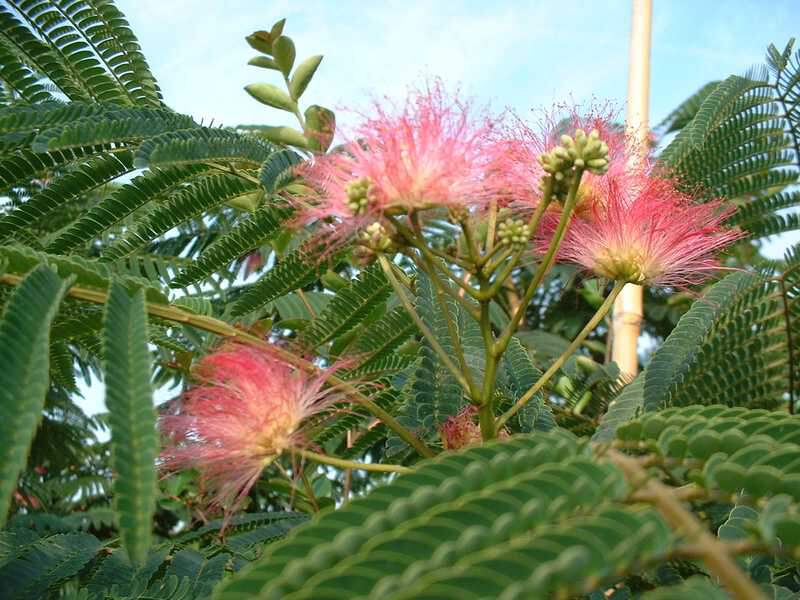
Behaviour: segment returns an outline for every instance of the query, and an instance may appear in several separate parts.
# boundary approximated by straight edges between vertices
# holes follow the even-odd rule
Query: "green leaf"
[[[686,100],[659,124],[659,128],[665,128],[664,133],[666,134],[681,130],[694,118],[703,102],[709,95],[721,83],[718,81],[713,81],[706,84]]]
[[[263,137],[271,142],[284,146],[292,146],[300,148],[310,148],[309,139],[303,135],[300,131],[291,127],[283,126],[266,126],[259,129],[256,133],[256,135]]]
[[[3,441],[0,445],[0,525],[5,523],[11,496],[16,487],[18,475],[25,465],[30,445],[41,417],[49,382],[49,347],[50,327],[68,285],[48,266],[40,266],[23,279],[9,300],[0,325],[0,437]]]
[[[311,81],[323,58],[323,55],[316,55],[308,58],[298,65],[290,81],[289,87],[292,98],[296,101],[300,98]]]
[[[255,311],[264,306],[268,303],[297,289],[302,288],[316,280],[327,267],[327,262],[321,262],[319,250],[313,243],[299,248],[288,255],[278,262],[256,282],[246,289],[231,308],[231,313],[235,318]]]
[[[19,555],[0,567],[0,588],[3,598],[9,600],[27,600],[45,597],[50,587],[76,575],[96,554],[102,545],[94,536],[84,533],[65,533],[42,538],[31,544],[18,548]]]
[[[285,540],[267,546],[263,557],[218,588],[215,600],[238,600],[245,597],[370,598],[393,600],[465,598],[544,599],[578,596],[610,575],[608,564],[613,561],[615,575],[671,550],[673,536],[661,517],[653,510],[630,511],[624,503],[629,491],[621,472],[613,465],[593,463],[573,436],[559,432],[522,436],[457,453],[447,453],[419,465],[412,474],[402,476],[368,494],[293,530]]]
[[[283,149],[275,152],[263,162],[259,175],[259,180],[266,191],[270,194],[274,194],[283,188],[295,178],[294,167],[302,162],[302,157],[292,150],[287,149]]]
[[[293,41],[287,36],[281,35],[272,42],[272,53],[276,63],[284,75],[288,77],[293,67],[296,55],[296,50]]]
[[[499,387],[505,390],[513,400],[517,400],[534,385],[543,373],[534,365],[528,352],[523,346],[519,339],[515,336],[511,340],[502,360],[502,368],[498,379]],[[550,408],[546,405],[543,394],[539,392],[520,412],[518,418],[522,431],[527,432],[534,430],[548,431],[556,426]]]
[[[59,126],[42,129],[31,142],[31,150],[39,153],[50,152],[101,144],[141,141],[160,133],[177,130],[199,128],[192,118],[166,109],[139,108],[114,109],[102,116],[96,115],[79,119]]]
[[[230,130],[206,128],[191,129],[164,133],[149,139],[140,145],[134,156],[134,167],[139,168],[180,164],[205,163],[212,161],[232,162],[245,167],[259,167],[275,150],[274,146],[265,141],[252,136],[240,134]]]
[[[324,152],[328,150],[333,140],[335,132],[336,124],[335,114],[330,110],[324,107],[316,105],[310,105],[304,113],[306,121],[306,135],[310,140],[314,148]]]
[[[349,331],[364,320],[376,306],[385,301],[391,293],[391,288],[379,265],[375,263],[360,273],[358,277],[346,288],[337,293],[329,303],[325,310],[300,337],[302,341],[312,347],[317,347],[322,345],[336,337]]]
[[[201,255],[186,268],[181,271],[169,284],[174,288],[182,288],[197,282],[205,278],[209,278],[219,269],[247,252],[268,242],[276,235],[281,232],[281,226],[284,221],[292,212],[288,209],[266,205],[259,208],[206,248]]]
[[[197,600],[210,596],[213,586],[224,576],[226,563],[230,560],[231,554],[221,553],[209,559],[199,552],[190,548],[186,548],[177,552],[172,556],[165,575],[165,579],[173,575],[180,579],[187,578],[191,584],[191,598]]]
[[[167,557],[171,548],[167,544],[148,553],[146,563],[131,563],[124,552],[115,552],[105,558],[97,569],[91,576],[88,587],[91,597],[103,598],[113,586],[117,597],[125,597],[138,586],[148,583]],[[155,596],[156,599],[162,596]]]
[[[644,369],[633,381],[623,388],[620,394],[610,402],[607,412],[603,416],[597,430],[591,439],[595,442],[609,442],[613,440],[619,427],[624,424],[639,416],[643,410],[644,398],[644,385],[647,369]]]
[[[276,86],[271,84],[263,83],[245,85],[245,90],[254,98],[260,102],[268,106],[289,112],[294,112],[297,107],[292,98]]]
[[[7,271],[14,273],[25,274],[42,264],[46,264],[54,268],[64,276],[73,276],[75,285],[101,289],[109,289],[115,270],[108,265],[76,256],[68,256],[38,252],[26,247],[18,245],[0,246],[0,257],[7,261]],[[125,275],[116,279],[124,283],[128,289],[144,288],[148,300],[160,303],[166,303],[167,299],[158,286],[147,278]]]
[[[642,600],[730,600],[731,597],[717,585],[703,577],[697,576],[689,579],[679,585],[667,587],[647,592],[641,596]]]
[[[362,362],[361,367],[365,367],[374,362],[391,355],[400,345],[417,332],[416,325],[403,307],[399,306],[389,311],[378,320],[370,324],[360,332],[349,351],[356,356],[364,356],[368,358]]]
[[[0,78],[8,89],[16,93],[22,100],[33,104],[52,100],[52,96],[46,89],[35,74],[11,52],[5,47],[0,46]]]
[[[115,260],[131,254],[149,242],[166,233],[173,228],[190,219],[199,217],[222,204],[238,197],[247,195],[254,191],[253,184],[233,175],[222,174],[208,176],[184,187],[165,202],[157,205],[104,252],[101,260],[106,262]]]
[[[423,338],[419,353],[419,359],[407,386],[407,393],[411,394],[399,419],[403,425],[433,441],[438,440],[440,427],[446,419],[459,413],[467,404],[463,389],[427,340]],[[483,341],[477,321],[449,296],[443,293],[443,299],[453,323],[455,332],[464,354],[465,362],[476,386],[482,385],[485,361]],[[455,344],[441,306],[436,287],[426,273],[418,272],[416,278],[416,311],[449,357],[455,357]]]
[[[741,294],[761,282],[760,277],[747,273],[734,273],[713,286],[705,296],[694,303],[688,312],[683,315],[676,327],[656,352],[648,365],[644,386],[644,410],[651,411],[669,405],[671,388],[680,382],[686,370],[692,363],[695,355],[716,317],[738,299]]]
[[[249,45],[254,49],[265,54],[270,55],[272,54],[272,38],[270,32],[265,31],[257,31],[245,38]]]
[[[103,199],[64,229],[47,247],[47,252],[64,253],[90,241],[116,225],[140,208],[150,202],[165,198],[185,184],[209,171],[204,165],[181,165],[181,166],[149,170],[116,190],[110,195]]]
[[[248,61],[248,65],[279,71],[280,71],[280,68],[274,60],[268,57],[264,56],[256,56]]]
[[[156,487],[155,461],[158,449],[152,393],[150,382],[151,372],[144,293],[140,290],[131,294],[121,284],[113,283],[109,294],[105,318],[104,343],[104,361],[106,396],[111,432],[111,464],[116,476],[114,483],[114,503],[118,518],[122,543],[132,562],[144,562],[151,542],[152,519],[155,509]]]
[[[0,240],[18,234],[24,229],[33,225],[53,211],[76,199],[81,199],[87,192],[111,181],[132,170],[132,157],[128,151],[111,155],[103,155],[88,162],[76,169],[57,178],[41,191],[30,198],[14,210],[10,211],[0,219]]]

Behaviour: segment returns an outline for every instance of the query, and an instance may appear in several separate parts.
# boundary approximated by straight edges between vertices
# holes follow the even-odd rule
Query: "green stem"
[[[495,345],[495,352],[499,355],[503,353],[507,347],[511,338],[518,327],[528,306],[546,274],[550,269],[555,261],[556,254],[564,235],[572,213],[577,201],[577,195],[583,171],[579,169],[574,175],[560,219],[546,254],[543,258],[515,313]],[[531,219],[532,226],[530,230],[534,231],[549,204],[552,191],[552,182],[548,177],[545,184],[545,196]]]
[[[562,367],[588,336],[604,318],[613,305],[614,301],[624,287],[625,282],[616,282],[611,292],[604,301],[595,314],[562,354],[558,358],[529,390],[524,393],[510,409],[499,418],[497,422],[498,429],[503,427],[509,419],[513,416],[533,398],[535,394],[541,390],[558,370]]]
[[[497,199],[492,199],[490,203],[490,208],[488,217],[485,250],[486,255],[490,255],[493,250],[494,240],[496,231],[497,213]]]
[[[396,473],[404,474],[413,472],[413,469],[402,465],[378,463],[363,463],[324,455],[311,451],[297,448],[291,451],[307,460],[344,469],[362,470],[373,472]]]
[[[518,259],[524,249],[518,249],[515,251],[513,247],[508,246],[500,252],[496,259],[487,262],[482,266],[481,271],[485,276],[490,277],[499,266],[510,256],[514,254],[514,260],[511,261],[509,270],[508,266],[504,269],[505,277],[507,277],[516,265]],[[498,275],[499,280],[502,275]],[[502,280],[500,282],[502,285]]]
[[[444,284],[434,275],[437,269],[437,265],[426,258],[423,254],[417,255],[407,252],[403,253],[408,257],[438,285],[437,287],[456,301],[460,306],[477,320],[479,319],[479,313],[476,308],[459,295],[455,289],[450,286]],[[438,269],[446,268],[438,264]]]
[[[306,372],[316,374],[320,373],[320,368],[311,362],[296,356],[290,352],[215,318],[190,313],[170,305],[147,303],[146,308],[149,314],[168,320],[185,324],[223,337],[267,350]],[[435,453],[403,426],[391,415],[377,405],[350,383],[330,374],[327,379],[329,383],[345,392],[356,402],[362,405],[420,454],[425,457],[434,457]],[[73,286],[66,294],[77,299],[103,305],[107,302],[107,294],[103,291]],[[0,283],[17,286],[24,277],[7,273],[0,276]]]
[[[465,239],[470,257],[473,263],[477,264],[480,260],[480,251],[476,241],[469,221],[469,217],[465,217],[460,223]]]
[[[519,249],[512,255],[512,259],[506,264],[501,272],[496,276],[494,281],[484,292],[485,296],[492,299],[502,288],[506,280],[517,266],[518,262],[524,251],[524,247]],[[488,277],[492,273],[487,268],[486,272]]]
[[[387,217],[395,228],[406,240],[410,245],[419,250],[422,255],[428,260],[433,267],[459,286],[467,292],[474,296],[475,291],[454,274],[445,266],[439,263],[436,259],[437,256],[442,259],[458,265],[468,271],[473,270],[473,264],[431,249],[425,242],[422,236],[417,234],[409,228],[390,217]]]
[[[467,383],[470,395],[474,395],[475,391],[475,384],[472,378],[471,372],[467,365],[462,345],[461,344],[459,335],[442,289],[445,285],[431,273],[430,278],[433,283],[438,304],[442,311],[459,365]]]
[[[479,417],[482,439],[487,440],[495,438],[497,430],[494,423],[494,393],[497,368],[499,357],[493,353],[494,341],[489,311],[491,300],[486,300],[481,302],[480,328],[482,336],[486,363],[483,381],[483,386],[479,400]],[[481,287],[485,287],[485,282],[481,280]]]
[[[300,476],[302,481],[304,485],[306,495],[308,498],[314,511],[315,512],[319,512],[319,505],[315,494],[312,486],[304,469],[300,471]]]
[[[222,165],[213,162],[203,163],[209,167],[222,171],[226,173],[230,173],[251,183],[261,186],[261,182],[258,178],[243,172],[237,169],[232,165]]]
[[[497,428],[495,427],[494,416],[493,403],[491,402],[480,406],[478,411],[481,436],[484,441],[495,439],[497,436]]]
[[[395,275],[391,264],[385,255],[379,254],[378,258],[382,268],[394,291],[406,311],[415,323],[421,334],[427,339],[434,351],[462,388],[468,393],[470,393],[470,387],[463,375],[454,364],[425,323],[421,319],[410,302]]]
[[[508,247],[501,244],[496,244],[493,248],[480,258],[479,265],[477,266],[481,267],[494,257],[500,252],[505,252]],[[488,270],[484,269],[484,272],[488,273]]]
[[[507,263],[501,272],[496,276],[494,281],[485,293],[487,298],[492,298],[498,294],[502,288],[506,280],[517,266],[520,258],[525,250],[524,247],[517,250],[512,256],[512,260]],[[528,226],[532,233],[535,233],[544,214],[551,201],[552,185],[552,181],[549,177],[545,183],[543,196],[542,200],[539,204],[529,220]],[[503,261],[507,255],[504,251],[504,258],[493,261],[490,265],[485,265],[491,257],[502,246],[495,246],[494,251],[483,258],[482,267],[482,272],[489,278],[493,272]]]
[[[297,119],[302,131],[305,132],[305,119],[300,111],[296,101],[295,100],[294,105],[293,113]],[[291,93],[290,78],[285,74],[283,75],[286,86],[287,92]]]

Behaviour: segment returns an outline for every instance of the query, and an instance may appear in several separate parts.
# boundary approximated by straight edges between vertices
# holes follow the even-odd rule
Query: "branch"
[[[145,308],[149,314],[168,320],[192,326],[228,339],[234,340],[267,350],[306,372],[316,374],[322,371],[319,367],[308,361],[225,322],[214,318],[187,312],[171,305],[147,303]],[[403,426],[391,415],[377,405],[350,383],[330,374],[328,378],[329,383],[345,392],[383,422],[389,428],[424,457],[434,457],[435,453]],[[68,296],[97,304],[105,305],[108,295],[103,291],[74,286],[67,291]],[[3,274],[0,278],[0,282],[9,285],[18,285],[24,277],[12,274]]]
[[[737,600],[768,600],[754,582],[744,573],[728,551],[727,545],[710,534],[703,523],[698,520],[681,502],[675,495],[673,489],[654,479],[639,464],[637,460],[614,450],[609,450],[606,455],[613,463],[621,469],[632,486],[638,489],[639,498],[655,507],[674,530],[682,534],[692,544],[691,548],[710,570]]]
[[[568,347],[539,379],[536,383],[523,394],[512,407],[497,420],[497,429],[502,428],[508,420],[530,401],[535,395],[567,361],[606,315],[613,305],[614,301],[624,287],[624,282],[617,282],[612,290],[592,318],[584,327]]]
[[[422,320],[419,316],[403,290],[393,271],[391,264],[384,254],[380,254],[378,257],[382,268],[389,282],[398,298],[409,315],[415,323],[422,334],[426,338],[437,355],[456,380],[468,394],[471,392],[470,388],[463,374],[459,371],[426,324]]]
[[[404,474],[413,472],[413,469],[401,465],[377,463],[362,463],[319,454],[315,452],[297,448],[291,451],[305,459],[319,463],[336,467],[347,470],[354,469],[375,472],[398,473]]]

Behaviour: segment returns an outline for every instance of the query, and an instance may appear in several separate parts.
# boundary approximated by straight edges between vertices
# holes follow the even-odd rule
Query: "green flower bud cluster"
[[[531,231],[530,226],[521,219],[509,219],[499,224],[497,234],[500,244],[506,244],[517,247],[524,246],[529,240],[531,236]]]
[[[599,175],[604,174],[608,168],[608,145],[600,139],[599,133],[596,129],[587,135],[582,129],[577,129],[574,138],[568,135],[562,135],[560,139],[561,145],[556,147],[540,156],[540,160],[545,171],[553,177],[558,183],[571,173],[572,169],[584,169]]]
[[[378,222],[374,222],[361,232],[360,237],[361,242],[371,250],[375,252],[382,252],[386,250],[391,246],[392,242],[391,238],[382,224]]]
[[[360,215],[365,213],[370,202],[375,199],[374,193],[374,189],[369,178],[364,177],[355,180],[348,183],[345,189],[348,198],[347,205],[355,215]]]

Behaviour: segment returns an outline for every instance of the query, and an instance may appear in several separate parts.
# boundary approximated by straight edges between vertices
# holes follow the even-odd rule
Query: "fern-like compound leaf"
[[[41,265],[25,277],[13,293],[0,322],[0,439],[0,524],[4,523],[13,491],[16,487],[18,475],[25,465],[29,447],[41,418],[49,381],[49,350],[50,327],[66,288],[66,283],[49,267]]]
[[[156,487],[155,459],[158,451],[158,442],[150,381],[151,371],[144,293],[140,290],[132,294],[122,285],[115,283],[111,286],[106,309],[104,334],[104,363],[107,405],[111,430],[111,464],[116,476],[114,483],[114,504],[118,519],[122,544],[131,560],[138,563],[144,561],[151,543],[152,518],[155,511]]]

